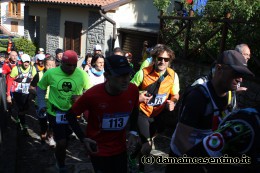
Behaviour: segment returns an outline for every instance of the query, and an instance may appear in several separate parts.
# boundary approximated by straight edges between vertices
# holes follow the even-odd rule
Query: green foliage
[[[159,10],[157,11],[162,11],[164,14],[167,10],[167,9],[171,3],[171,1],[169,0],[153,0],[153,2],[154,6]]]
[[[34,43],[28,40],[23,38],[18,38],[20,39],[14,40],[17,51],[22,51],[27,54],[31,56],[31,57],[35,55],[36,49],[35,45],[33,44]]]
[[[186,36],[189,36],[189,53],[194,52],[189,56],[190,60],[200,63],[210,64],[214,61],[219,53],[222,38],[222,34],[224,23],[221,19],[225,19],[227,13],[230,13],[231,22],[227,24],[228,28],[225,49],[234,49],[237,44],[245,43],[248,44],[251,50],[252,57],[249,63],[249,68],[253,70],[256,75],[260,75],[259,66],[256,62],[260,62],[260,49],[259,45],[260,39],[260,1],[246,0],[209,0],[202,14],[199,14],[196,10],[194,16],[199,18],[199,20],[195,20],[191,22],[191,28],[189,34],[185,28],[173,41],[173,36],[188,22],[187,20],[165,19],[165,30],[161,31],[164,43],[165,43],[172,47],[175,52],[177,57],[181,58],[183,56],[183,52]],[[207,39],[216,31],[217,33],[209,40]],[[186,9],[190,9],[192,6],[185,4]],[[203,45],[198,50],[194,50],[201,44]],[[173,12],[172,16],[176,16],[176,12]],[[201,43],[205,42],[205,44]]]

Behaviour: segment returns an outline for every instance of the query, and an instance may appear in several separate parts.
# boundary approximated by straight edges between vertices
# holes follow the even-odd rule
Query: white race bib
[[[65,115],[66,115],[66,112],[65,112],[58,110],[56,112],[56,123],[59,124],[68,124],[68,123],[67,119]]]
[[[103,116],[102,123],[102,129],[105,130],[122,130],[126,125],[128,121],[129,117],[129,113],[117,113],[115,114],[106,114]]]
[[[147,105],[150,106],[157,106],[161,105],[165,102],[167,94],[158,94],[156,95],[154,100],[152,99],[149,101]]]

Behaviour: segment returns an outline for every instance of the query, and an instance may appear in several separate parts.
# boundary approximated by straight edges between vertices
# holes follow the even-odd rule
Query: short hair
[[[54,57],[50,55],[51,56],[46,57],[43,61],[44,65],[46,65],[47,61],[54,61],[55,63],[56,59],[55,57],[54,59]]]
[[[65,52],[61,49],[60,48],[56,49],[55,53],[56,55],[60,53],[61,53]]]
[[[163,44],[157,44],[157,46],[156,44],[154,48],[152,48],[152,51],[151,49],[150,53],[153,59],[154,62],[155,60],[159,55],[165,51],[167,52],[170,58],[170,61],[174,59],[175,57],[174,51],[172,50],[167,46]]]
[[[243,51],[243,48],[246,47],[250,48],[249,47],[247,44],[241,43],[243,44],[236,45],[235,50],[239,52],[240,53],[244,52]]]
[[[95,64],[98,58],[102,58],[105,59],[103,55],[101,54],[97,54],[93,56],[91,62],[91,66],[94,67],[95,67]]]
[[[113,49],[113,54],[116,55],[114,54],[119,53],[123,56],[124,55],[124,51],[119,47],[117,47]]]

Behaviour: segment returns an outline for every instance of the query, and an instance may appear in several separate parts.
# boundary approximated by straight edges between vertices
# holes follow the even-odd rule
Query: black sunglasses
[[[165,62],[169,62],[170,60],[170,58],[161,57],[157,57],[157,60],[160,61],[164,60]]]
[[[30,61],[25,61],[22,63],[30,63]]]

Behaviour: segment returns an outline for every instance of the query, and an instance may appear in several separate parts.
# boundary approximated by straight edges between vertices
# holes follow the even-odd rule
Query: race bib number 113
[[[123,129],[126,125],[128,121],[129,117],[129,113],[125,113],[121,114],[107,115],[105,115],[103,116],[102,123],[102,129],[105,130],[119,130]]]

